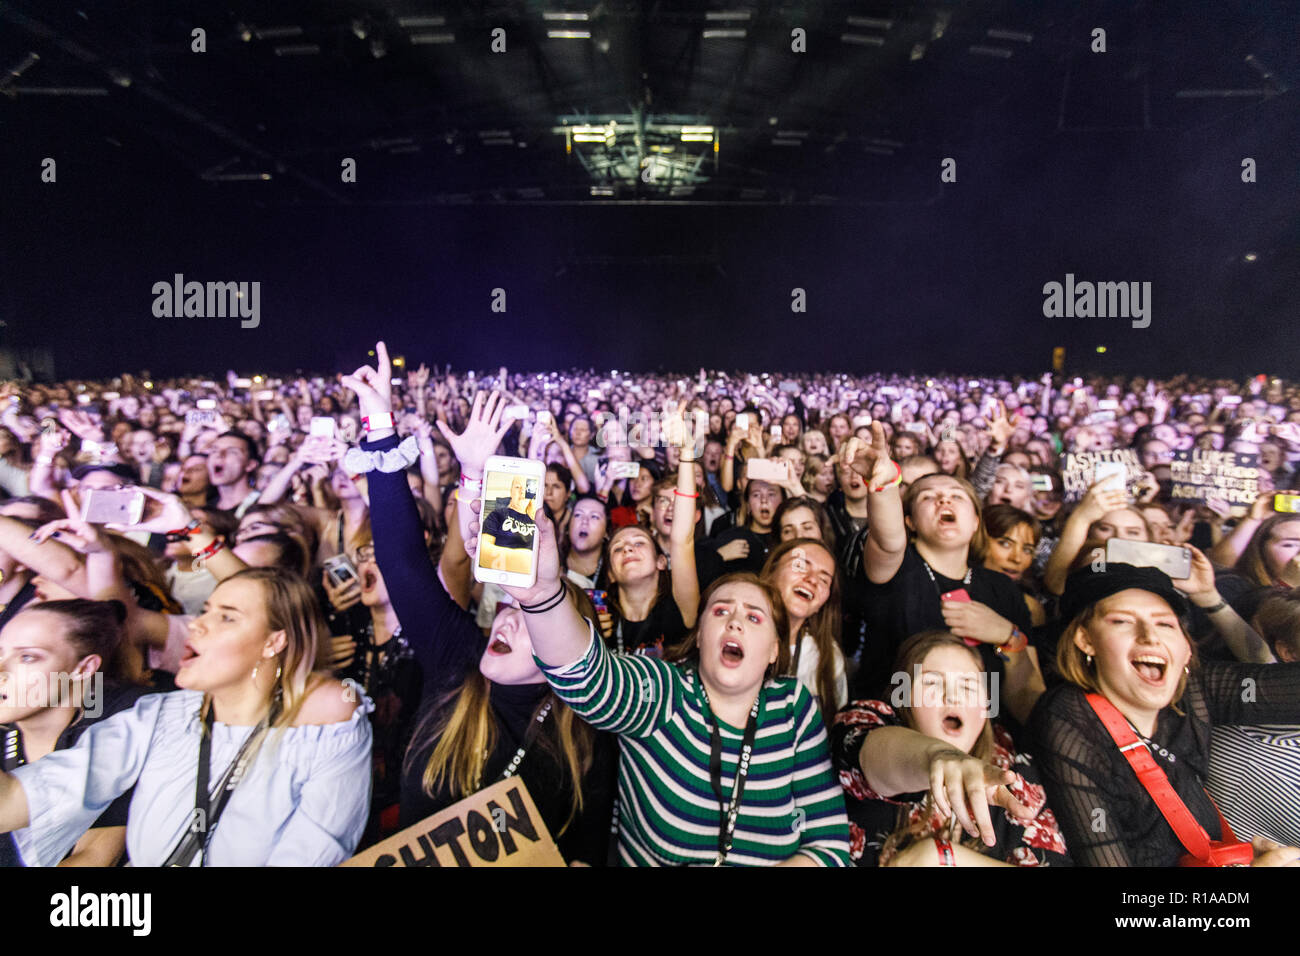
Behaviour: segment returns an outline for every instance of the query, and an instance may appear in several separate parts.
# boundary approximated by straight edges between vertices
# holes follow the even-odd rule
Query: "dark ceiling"
[[[518,259],[522,271],[551,277],[577,267],[704,267],[743,283],[746,261],[757,279],[774,258],[801,258],[841,277],[856,270],[853,255],[893,249],[892,272],[910,269],[922,234],[939,236],[931,255],[944,269],[968,270],[946,302],[934,298],[935,278],[915,271],[889,293],[905,313],[909,288],[929,315],[956,310],[1002,280],[988,255],[1021,271],[1030,302],[1076,263],[1123,251],[1164,284],[1161,302],[1179,301],[1197,333],[1215,331],[1211,316],[1195,317],[1196,303],[1248,301],[1257,334],[1295,310],[1299,210],[1300,3],[1257,0],[1214,2],[761,2],[231,3],[138,0],[106,3],[0,2],[0,234],[6,245],[0,307],[13,316],[58,293],[55,271],[35,264],[65,244],[79,217],[130,224],[164,222],[167,209],[204,209],[204,228],[254,243],[328,233],[323,210],[347,218],[353,240],[415,222],[445,233],[479,227],[484,256],[526,226],[541,252]],[[36,186],[40,162],[58,156],[60,196]],[[936,354],[931,366],[989,363],[959,347]],[[1238,166],[1245,155],[1257,159],[1260,182],[1243,193]],[[169,272],[171,265],[140,239],[145,273]],[[110,262],[109,235],[85,245],[85,261]],[[612,228],[596,207],[643,206]],[[940,182],[940,162],[958,160],[957,184]],[[1247,254],[1271,278],[1235,273]],[[831,363],[834,353],[807,352],[792,361]],[[1096,27],[1106,30],[1106,53],[1091,51]],[[672,363],[672,353],[650,351],[645,364]],[[342,180],[347,159],[356,161],[355,183]],[[195,29],[204,31],[205,52],[193,52]],[[244,225],[254,215],[263,231],[251,238]],[[687,215],[663,226],[670,206]],[[861,298],[838,289],[837,305]],[[1004,364],[1028,361],[1012,350]]]

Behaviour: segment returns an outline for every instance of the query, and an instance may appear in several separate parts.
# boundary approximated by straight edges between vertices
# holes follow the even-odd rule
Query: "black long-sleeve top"
[[[444,709],[455,706],[455,692],[478,665],[487,643],[471,615],[448,597],[425,547],[417,510],[404,470],[388,474],[377,470],[368,473],[371,521],[376,557],[404,636],[422,667],[424,682],[420,712],[402,773],[400,807],[401,827],[412,825],[462,799],[445,785],[431,796],[424,789],[422,775],[437,741],[426,729],[437,725]],[[541,727],[548,740],[534,740],[516,774],[522,779],[564,858],[601,866],[606,862],[617,765],[616,741],[609,734],[597,734],[593,765],[583,779],[583,812],[570,821],[574,784],[564,763],[555,733],[556,723],[553,713]],[[548,683],[507,686],[489,682],[489,704],[497,733],[496,744],[483,769],[484,786],[499,779],[525,738],[538,707],[550,692]],[[382,451],[397,447],[398,439],[392,436],[375,442],[361,442],[365,451]]]
[[[1077,685],[1063,684],[1048,691],[1039,701],[1030,719],[1033,753],[1042,768],[1050,800],[1075,862],[1085,866],[1174,866],[1187,853]],[[1212,841],[1222,839],[1219,817],[1204,788],[1208,770],[1211,728],[1218,725],[1292,724],[1300,722],[1300,664],[1231,664],[1209,661],[1190,676],[1180,706],[1182,716],[1169,707],[1159,711],[1153,742],[1174,759],[1157,751],[1151,755]]]

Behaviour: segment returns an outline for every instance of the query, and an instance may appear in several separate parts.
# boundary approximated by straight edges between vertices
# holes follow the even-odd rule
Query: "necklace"
[[[938,587],[936,576],[929,564],[922,557],[922,563],[937,591]],[[966,586],[970,586],[973,568],[967,567],[966,573],[962,579],[962,584]]]

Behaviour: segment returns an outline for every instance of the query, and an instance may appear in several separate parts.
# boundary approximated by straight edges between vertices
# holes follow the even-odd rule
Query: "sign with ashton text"
[[[498,782],[400,832],[344,862],[340,866],[365,867],[440,867],[565,866],[564,862],[522,780],[513,777]]]

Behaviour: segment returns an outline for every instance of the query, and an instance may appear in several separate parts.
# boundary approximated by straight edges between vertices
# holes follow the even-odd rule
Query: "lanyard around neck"
[[[553,702],[548,700],[529,727],[522,744],[503,773],[500,779],[505,780],[514,775],[551,711]]]
[[[713,717],[707,691],[701,675],[696,674],[702,699],[705,720],[710,732],[710,780],[713,791],[719,802],[719,829],[716,859],[713,866],[722,866],[732,848],[733,839],[756,735],[759,709],[762,695],[761,688],[753,703],[744,732],[730,802],[724,802],[721,769],[722,741],[717,722]]]

